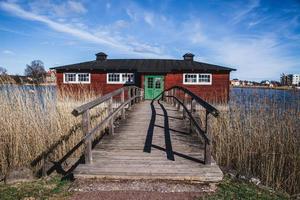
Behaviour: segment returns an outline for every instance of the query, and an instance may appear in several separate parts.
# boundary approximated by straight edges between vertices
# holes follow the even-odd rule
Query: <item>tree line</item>
[[[41,60],[35,60],[28,64],[27,64],[25,68],[24,75],[31,78],[33,82],[37,84],[45,82],[46,77],[46,73],[47,73],[45,69],[44,64]],[[7,73],[7,69],[3,67],[0,67],[0,75],[8,75]]]

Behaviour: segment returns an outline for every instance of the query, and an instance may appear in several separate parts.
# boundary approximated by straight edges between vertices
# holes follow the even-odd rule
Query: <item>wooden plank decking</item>
[[[114,136],[105,136],[96,146],[92,152],[93,160],[92,164],[82,164],[78,166],[74,172],[75,177],[80,178],[102,178],[125,179],[157,179],[180,180],[192,180],[202,182],[217,182],[222,180],[223,175],[219,167],[214,162],[210,165],[205,165],[202,163],[203,159],[203,148],[198,138],[189,134],[188,126],[186,126],[181,114],[173,107],[168,104],[161,102],[162,106],[155,101],[154,105],[156,113],[156,117],[151,148],[151,153],[143,152],[152,115],[150,101],[144,101],[133,106],[131,111],[127,113],[126,117],[115,130]],[[170,158],[174,157],[174,161],[167,158],[167,156]],[[165,126],[169,126],[166,131]],[[164,107],[166,112],[161,108]],[[168,117],[164,114],[167,112]],[[168,141],[168,133],[170,137]]]

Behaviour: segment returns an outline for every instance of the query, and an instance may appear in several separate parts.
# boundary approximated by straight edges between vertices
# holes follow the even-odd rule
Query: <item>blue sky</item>
[[[101,51],[106,52],[110,58],[172,58],[181,59],[184,53],[191,52],[196,55],[195,60],[237,68],[237,71],[232,73],[231,77],[250,80],[279,79],[280,73],[300,73],[300,1],[296,0],[269,0],[228,1],[218,0],[205,1],[199,0],[192,1],[184,0],[142,0],[138,1],[112,0],[83,0],[79,1],[35,0],[30,1],[18,0],[0,1],[0,66],[7,68],[9,73],[18,74],[23,74],[25,66],[33,60],[38,59],[42,60],[47,68],[60,65],[76,63],[95,59],[94,54]]]

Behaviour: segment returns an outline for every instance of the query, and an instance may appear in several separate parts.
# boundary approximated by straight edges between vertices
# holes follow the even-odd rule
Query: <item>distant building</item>
[[[55,83],[56,81],[56,75],[55,70],[49,70],[48,72],[47,70],[46,77],[46,83]]]
[[[300,74],[293,74],[292,79],[292,85],[300,85]]]
[[[267,80],[264,80],[260,82],[262,83],[260,84],[265,85],[270,85],[271,81]]]
[[[234,79],[230,81],[232,86],[240,86],[241,83],[239,79]]]

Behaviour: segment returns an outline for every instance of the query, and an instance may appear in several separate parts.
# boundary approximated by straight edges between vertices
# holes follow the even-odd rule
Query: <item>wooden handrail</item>
[[[74,109],[72,112],[73,115],[76,116],[83,114],[85,111],[93,108],[105,102],[111,98],[120,94],[126,90],[135,89],[141,89],[136,86],[125,86],[105,95],[95,99]]]
[[[211,136],[208,132],[208,117],[210,113],[213,117],[218,117],[219,113],[219,111],[214,107],[191,91],[186,88],[179,86],[174,86],[165,90],[154,99],[157,99],[160,95],[162,100],[165,97],[174,99],[171,103],[175,106],[177,101],[178,103],[177,107],[179,110],[181,105],[183,109],[183,118],[185,118],[187,114],[190,121],[191,126],[193,124],[196,128],[196,130],[201,136],[204,140],[204,146],[205,144],[204,151],[204,163],[207,164],[211,164]],[[205,109],[205,125],[204,130],[203,130],[194,117],[192,113],[193,113],[193,101],[194,101],[200,105]],[[180,90],[184,93],[184,97],[182,102],[177,96],[176,98],[176,90]],[[187,96],[191,96],[191,106],[190,110],[187,108],[186,103]],[[165,95],[165,93],[169,93],[169,92],[172,94]]]
[[[82,125],[84,134],[84,138],[82,139],[85,143],[85,164],[92,164],[92,141],[96,132],[102,128],[105,124],[109,123],[109,130],[110,135],[114,135],[114,122],[116,115],[120,112],[123,119],[125,118],[125,106],[131,107],[135,103],[141,100],[143,96],[142,89],[135,86],[126,86],[107,94],[92,101],[75,108],[72,112],[73,115],[76,116],[82,115]],[[108,114],[101,122],[91,129],[90,124],[90,118],[89,111],[95,107],[108,101]],[[113,97],[118,96],[116,95],[120,95],[121,104],[115,109],[113,109]],[[125,90],[129,91],[128,92],[128,97],[125,101]]]
[[[213,106],[211,105],[207,102],[195,94],[191,91],[186,88],[179,86],[175,86],[171,87],[165,90],[164,92],[169,91],[174,89],[178,89],[182,91],[186,94],[187,94],[194,100],[204,108],[211,114],[215,117],[217,117],[219,115],[219,111]]]
[[[196,128],[200,134],[201,134],[205,141],[209,144],[210,142],[209,138],[205,135],[205,131],[201,129],[201,128],[195,119],[192,114],[184,104],[183,102],[179,100],[176,96],[168,96],[170,95],[164,97],[171,97],[175,99],[183,108],[186,112],[190,119],[194,124],[196,127]]]

